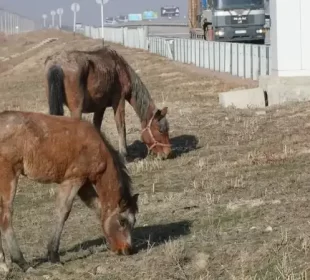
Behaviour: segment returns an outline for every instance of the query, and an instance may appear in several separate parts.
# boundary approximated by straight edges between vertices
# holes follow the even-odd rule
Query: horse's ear
[[[168,107],[164,107],[161,111],[161,116],[164,116],[162,117],[166,116],[167,112],[168,114]]]
[[[160,119],[161,117],[161,110],[158,109],[154,115],[155,120],[156,119]]]
[[[133,195],[132,198],[133,201],[136,205],[138,200],[139,194],[139,193],[137,193]]]
[[[133,195],[132,198],[133,205],[135,213],[136,212],[140,211],[139,210],[138,203],[137,203],[139,195],[139,193],[137,193]]]
[[[165,117],[168,111],[168,107],[165,107],[161,110],[158,109],[155,114],[154,117],[155,119],[160,120],[164,117]]]

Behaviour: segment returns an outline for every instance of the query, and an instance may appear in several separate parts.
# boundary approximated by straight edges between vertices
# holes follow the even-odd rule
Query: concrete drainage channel
[[[223,92],[219,94],[219,103],[224,107],[230,107],[230,106],[241,109],[256,108],[263,108],[275,105],[283,104],[289,102],[295,102],[310,101],[310,77],[287,77],[265,76],[259,78],[259,88],[237,90],[235,91]]]

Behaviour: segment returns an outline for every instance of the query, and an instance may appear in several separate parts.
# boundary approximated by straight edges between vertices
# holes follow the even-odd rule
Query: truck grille
[[[225,24],[228,25],[236,25],[236,26],[240,25],[249,24],[253,24],[254,22],[254,15],[235,15],[231,16],[226,16],[225,19]]]

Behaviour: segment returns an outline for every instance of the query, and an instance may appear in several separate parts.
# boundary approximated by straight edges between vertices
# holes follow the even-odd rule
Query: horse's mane
[[[131,93],[136,102],[138,118],[139,116],[141,122],[147,120],[147,112],[150,105],[153,101],[147,88],[139,76],[135,71],[124,58],[124,57],[115,50],[108,46],[104,46],[87,52],[85,52],[91,56],[94,55],[103,57],[108,55],[117,63],[123,66],[127,71],[130,77],[131,83],[132,93]]]
[[[130,75],[132,87],[132,95],[133,97],[136,101],[137,109],[137,113],[140,119],[140,121],[144,121],[147,120],[147,112],[151,102],[153,102],[149,92],[147,88],[139,76],[131,66],[126,62],[127,69]]]
[[[128,207],[132,207],[137,209],[137,205],[132,205],[132,180],[129,174],[125,164],[118,151],[114,149],[114,148],[107,139],[103,132],[98,133],[100,134],[101,138],[108,150],[112,157],[114,165],[117,171],[118,179],[120,183],[120,188],[121,200],[123,200]]]

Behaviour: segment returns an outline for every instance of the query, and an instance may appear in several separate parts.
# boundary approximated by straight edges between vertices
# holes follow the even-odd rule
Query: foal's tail
[[[63,105],[65,101],[64,73],[63,70],[60,66],[56,65],[54,65],[49,68],[47,75],[48,85],[48,93],[49,113],[52,115],[64,115],[64,112]]]

